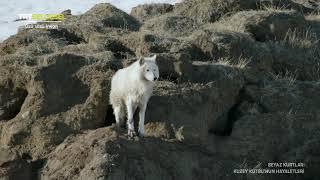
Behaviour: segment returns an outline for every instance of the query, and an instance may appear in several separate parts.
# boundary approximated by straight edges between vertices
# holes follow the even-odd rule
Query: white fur
[[[152,94],[153,89],[155,82],[159,77],[159,72],[158,67],[156,63],[156,54],[155,56],[142,58],[125,68],[118,70],[112,78],[111,87],[110,98],[110,102],[113,108],[116,120],[117,125],[120,125],[124,123],[125,111],[127,111],[127,119],[128,135],[132,137],[134,134],[134,123],[133,116],[135,111],[139,106],[139,127],[138,131],[140,136],[144,136],[144,127],[145,113],[148,101]]]

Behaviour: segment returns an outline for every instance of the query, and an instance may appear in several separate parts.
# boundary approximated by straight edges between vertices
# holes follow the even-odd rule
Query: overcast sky
[[[24,25],[24,22],[14,22],[18,15],[19,14],[45,13],[59,13],[67,9],[71,9],[73,14],[79,14],[83,13],[89,9],[93,6],[98,3],[108,2],[125,11],[130,13],[132,7],[134,7],[140,4],[151,3],[169,3],[174,4],[180,0],[22,0],[0,0],[0,42],[4,40],[17,32],[18,27]]]

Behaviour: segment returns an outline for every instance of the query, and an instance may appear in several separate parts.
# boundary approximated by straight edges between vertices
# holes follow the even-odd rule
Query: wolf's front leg
[[[142,137],[144,136],[144,127],[145,115],[147,104],[142,104],[141,106],[140,104],[139,119],[139,126],[138,133],[139,131],[139,136]]]
[[[123,109],[125,109],[125,107],[117,106],[116,106],[112,109],[114,109],[114,113],[116,121],[116,125],[119,127],[121,127],[123,124],[124,119],[125,115],[124,111],[125,112]]]
[[[135,110],[133,106],[132,99],[129,97],[126,103],[127,109],[127,115],[128,119],[127,123],[128,129],[128,135],[129,137],[133,137],[135,133],[134,128],[134,118],[133,120],[134,110]]]

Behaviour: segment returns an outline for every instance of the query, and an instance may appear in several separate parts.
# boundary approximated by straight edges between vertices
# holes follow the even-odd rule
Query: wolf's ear
[[[156,55],[149,57],[145,57],[144,59],[148,61],[151,61],[156,63],[157,55]]]
[[[157,55],[155,55],[151,57],[150,60],[156,63],[156,61]]]
[[[139,61],[140,66],[142,66],[145,62],[144,58],[142,56],[141,58],[140,56]]]
[[[156,59],[157,55],[153,55],[155,56],[149,57],[144,58],[149,61],[151,61],[155,63],[156,63]]]

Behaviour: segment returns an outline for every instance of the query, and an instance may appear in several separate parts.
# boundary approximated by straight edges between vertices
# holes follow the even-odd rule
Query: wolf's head
[[[159,79],[159,71],[158,66],[156,62],[156,55],[155,55],[151,57],[143,57],[139,59],[139,65],[140,65],[143,78],[147,80],[147,81],[154,82]]]

